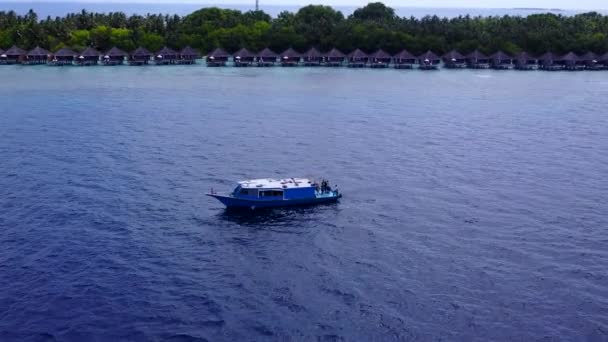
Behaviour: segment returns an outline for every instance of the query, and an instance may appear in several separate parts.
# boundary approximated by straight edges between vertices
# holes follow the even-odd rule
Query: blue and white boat
[[[268,208],[327,203],[335,202],[342,196],[337,189],[332,189],[327,181],[323,181],[319,183],[305,178],[293,178],[289,179],[260,179],[241,181],[231,194],[219,194],[212,190],[208,195],[218,200],[229,208]]]

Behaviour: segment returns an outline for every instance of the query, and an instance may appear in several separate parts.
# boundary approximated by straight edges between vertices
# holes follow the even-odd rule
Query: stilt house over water
[[[97,50],[91,47],[89,47],[80,53],[80,54],[77,59],[76,64],[82,66],[88,66],[97,65],[101,56],[101,53]]]
[[[474,50],[474,51],[470,53],[466,56],[467,64],[469,68],[478,69],[488,69],[490,66],[490,59],[486,55],[481,52],[477,50]]]
[[[223,49],[221,48],[217,48],[207,55],[206,59],[206,63],[208,67],[221,67],[226,66],[227,63],[230,57],[230,54]]]
[[[313,47],[303,54],[304,65],[307,66],[320,66],[323,60],[323,57],[320,51]]]
[[[28,52],[25,60],[24,63],[30,65],[42,64],[46,64],[51,54],[48,50],[42,48],[38,46]]]
[[[356,49],[348,55],[348,67],[351,68],[362,68],[367,66],[368,58],[369,60],[369,55],[359,49]]]
[[[290,48],[286,50],[280,55],[280,60],[281,66],[288,67],[298,66],[300,62],[301,58],[301,54],[292,48]]]
[[[494,69],[503,70],[512,69],[514,66],[513,62],[513,58],[512,56],[507,54],[502,51],[497,51],[497,52],[491,55],[490,58],[491,67]]]
[[[169,65],[176,64],[178,59],[179,59],[179,53],[176,51],[166,46],[162,48],[162,49],[158,51],[154,57],[155,64],[158,65]]]
[[[16,46],[12,46],[11,48],[1,54],[0,55],[0,64],[10,65],[13,64],[18,64],[25,60],[27,53],[26,51]]]
[[[196,50],[189,46],[185,46],[179,53],[179,59],[177,63],[179,64],[186,65],[196,64],[196,59],[202,58],[201,57],[200,53]]]
[[[247,49],[246,48],[242,48],[234,54],[234,65],[237,67],[245,67],[252,66],[255,61],[255,54]]]
[[[586,71],[587,70],[601,70],[602,66],[600,62],[599,61],[599,56],[596,54],[592,52],[588,52],[581,56],[580,55],[580,59],[585,66]]]
[[[393,56],[393,64],[395,69],[413,69],[414,65],[414,63],[415,65],[417,60],[415,56],[407,50],[405,49]]]
[[[419,56],[418,57],[419,68],[422,70],[438,70],[441,62],[440,58],[433,52],[429,50]]]
[[[66,66],[73,65],[76,58],[79,54],[76,52],[68,48],[62,48],[53,54],[53,58],[48,64],[52,66]]]
[[[602,55],[598,57],[598,64],[600,64],[603,69],[608,69],[608,52],[607,52]]]
[[[392,60],[392,56],[383,50],[381,49],[380,49],[375,52],[369,56],[369,62],[371,67],[374,68],[388,68]]]
[[[574,52],[570,52],[560,57],[560,60],[563,65],[565,70],[576,71],[585,69],[585,64],[581,58],[576,54]]]
[[[257,66],[260,67],[267,67],[274,66],[276,63],[278,56],[278,54],[270,49],[269,48],[265,48],[257,54]]]
[[[346,57],[344,53],[343,53],[339,50],[335,48],[332,48],[329,52],[325,53],[323,57],[325,61],[325,66],[336,67],[342,66]]]
[[[550,71],[554,71],[563,70],[564,66],[559,57],[560,56],[558,56],[551,52],[546,52],[546,53],[539,57],[539,61],[540,69]]]
[[[515,56],[514,60],[515,64],[515,68],[519,70],[534,70],[538,69],[538,59],[535,57],[524,51],[525,52],[521,52]]]
[[[146,49],[142,47],[139,47],[129,55],[129,64],[132,65],[148,65],[152,56],[152,53]]]
[[[103,64],[106,65],[111,66],[118,65],[122,65],[127,57],[128,57],[128,54],[122,50],[117,48],[118,47],[114,47],[107,51],[106,53],[103,57]]]
[[[466,68],[467,64],[466,63],[466,59],[462,54],[455,50],[452,50],[442,56],[443,61],[446,68],[455,69]]]

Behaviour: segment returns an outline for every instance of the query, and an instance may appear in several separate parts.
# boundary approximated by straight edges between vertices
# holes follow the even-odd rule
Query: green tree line
[[[562,53],[569,51],[580,53],[588,51],[603,53],[608,51],[608,17],[595,12],[566,16],[547,13],[527,16],[507,16],[441,18],[434,16],[419,18],[397,16],[392,8],[376,1],[356,10],[347,17],[329,6],[315,5],[304,6],[295,13],[284,11],[274,18],[262,11],[241,12],[237,10],[214,8],[204,8],[185,16],[153,14],[128,16],[119,12],[103,14],[84,11],[60,17],[40,19],[34,11],[21,16],[12,11],[0,11],[0,47],[5,49],[13,45],[28,49],[38,46],[54,51],[66,46],[77,50],[91,46],[103,51],[115,46],[130,52],[141,45],[154,52],[166,45],[178,49],[188,45],[205,52],[220,46],[231,53],[243,47],[256,51],[268,47],[278,52],[291,47],[303,52],[312,46],[324,51],[334,47],[346,52],[358,48],[371,52],[381,48],[391,53],[395,53],[405,48],[414,53],[420,53],[429,49],[441,54],[453,48],[465,53],[475,49],[488,53],[501,50],[514,54],[522,50],[537,54],[547,51]]]

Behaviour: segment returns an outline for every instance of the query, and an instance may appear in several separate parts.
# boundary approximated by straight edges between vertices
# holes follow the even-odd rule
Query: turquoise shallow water
[[[0,341],[69,341],[378,340],[608,340],[608,255],[607,251],[608,155],[608,72],[540,72],[445,70],[434,72],[417,71],[284,68],[252,69],[195,67],[117,67],[67,68],[8,66],[0,68],[0,326]],[[230,214],[203,193],[210,189],[229,190],[237,180],[248,178],[323,175],[339,186],[345,197],[336,205],[248,214]]]

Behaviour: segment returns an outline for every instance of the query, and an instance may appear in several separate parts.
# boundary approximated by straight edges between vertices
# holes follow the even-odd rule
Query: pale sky
[[[384,0],[383,2],[389,6],[416,7],[453,7],[492,8],[512,8],[516,7],[527,8],[549,8],[572,9],[608,9],[608,0],[500,0]],[[55,1],[68,2],[95,2],[144,3],[189,3],[212,4],[250,4],[256,2],[254,0],[179,0],[175,1],[169,0],[33,0],[30,2],[51,2]],[[328,5],[349,6],[362,6],[370,2],[369,0],[327,0],[323,1],[315,0],[260,0],[260,4],[273,5],[307,5],[312,3]],[[7,0],[10,1],[22,2],[24,0]]]

